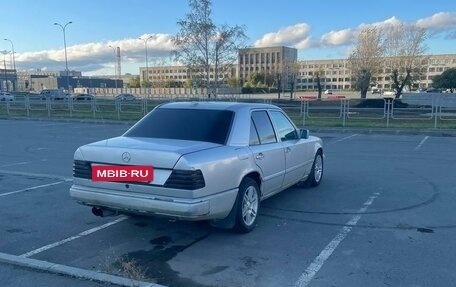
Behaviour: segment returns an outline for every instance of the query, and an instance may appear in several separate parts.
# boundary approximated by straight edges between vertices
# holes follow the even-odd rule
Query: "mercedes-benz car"
[[[297,128],[284,111],[274,105],[264,104],[207,102],[176,102],[158,106],[121,136],[100,141],[79,147],[75,152],[73,170],[74,181],[70,191],[71,197],[82,204],[90,206],[94,215],[105,216],[119,213],[161,216],[184,220],[211,220],[213,225],[226,228],[233,228],[241,232],[248,232],[255,228],[261,201],[298,183],[314,186],[320,185],[323,174],[323,146],[320,138],[309,135],[308,130]],[[142,172],[149,177],[138,178]]]

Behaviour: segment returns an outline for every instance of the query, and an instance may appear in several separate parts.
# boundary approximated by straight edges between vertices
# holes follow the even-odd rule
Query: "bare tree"
[[[371,80],[371,78],[379,72],[381,68],[383,60],[382,58],[384,53],[384,39],[382,30],[377,27],[368,26],[361,28],[358,34],[356,43],[354,48],[348,59],[348,64],[351,71],[355,86],[360,90],[361,98],[366,98]]]
[[[296,86],[297,75],[299,71],[300,65],[296,62],[294,63],[290,63],[287,67],[288,84],[290,88],[290,100],[292,100],[293,99]]]
[[[177,24],[180,26],[180,30],[172,40],[176,48],[175,54],[176,59],[184,64],[190,69],[202,72],[202,77],[209,96],[211,89],[211,67],[213,67],[215,90],[221,72],[226,68],[228,63],[233,63],[236,59],[236,53],[245,38],[244,27],[240,26],[231,27],[227,25],[223,25],[219,27],[214,23],[211,17],[212,0],[189,0],[190,12],[182,19],[178,20]]]
[[[284,77],[283,65],[279,64],[278,63],[275,67],[274,74],[274,81],[277,89],[278,95],[278,99],[282,98],[281,97],[281,92],[283,85],[283,75]]]
[[[320,68],[314,73],[314,81],[317,85],[318,97],[318,99],[321,99],[322,97],[322,84],[321,86],[322,79],[322,75],[324,78],[325,73],[322,67],[318,67]]]
[[[219,86],[219,79],[222,78],[227,81],[228,77],[231,73],[230,70],[233,66],[237,59],[237,54],[238,50],[244,42],[246,38],[245,31],[245,27],[236,25],[236,26],[231,27],[227,25],[223,25],[220,27],[216,29],[218,29],[215,41],[214,52],[214,82],[215,84],[214,93],[216,96]]]
[[[422,67],[428,63],[422,57],[426,49],[424,42],[426,38],[426,30],[413,25],[402,24],[392,25],[386,29],[386,37],[385,50],[387,58],[385,64],[387,71],[390,71],[390,76],[393,88],[395,92],[395,98],[399,98],[401,96],[403,88],[406,86],[411,86],[421,75]]]

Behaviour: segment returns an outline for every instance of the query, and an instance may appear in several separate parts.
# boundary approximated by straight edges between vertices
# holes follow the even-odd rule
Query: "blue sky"
[[[20,0],[2,2],[0,22],[0,37],[11,39],[14,43],[18,69],[64,69],[62,29],[52,25],[55,22],[64,23],[74,21],[67,29],[68,60],[70,68],[81,70],[88,74],[112,74],[114,54],[109,45],[121,47],[123,72],[138,73],[138,66],[144,66],[144,43],[136,39],[145,35],[155,35],[155,39],[149,42],[151,65],[159,63],[161,57],[166,56],[171,48],[170,37],[178,30],[176,20],[183,17],[188,11],[187,0],[131,0],[127,1],[107,0],[44,0],[38,1]],[[248,44],[257,46],[282,44],[298,47],[300,59],[345,58],[353,40],[353,34],[361,24],[392,22],[420,23],[429,30],[430,36],[427,41],[428,53],[456,53],[456,5],[454,1],[440,0],[430,2],[402,0],[364,1],[353,0],[339,1],[332,0],[322,1],[287,0],[278,1],[266,0],[213,0],[213,18],[216,23],[245,25],[248,38]],[[0,40],[0,50],[12,50],[9,42]]]

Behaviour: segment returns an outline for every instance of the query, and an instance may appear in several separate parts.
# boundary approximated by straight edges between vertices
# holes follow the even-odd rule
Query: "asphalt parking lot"
[[[129,126],[117,124],[14,120],[0,120],[0,286],[104,286],[112,284],[65,276],[53,269],[67,269],[88,274],[105,273],[119,277],[134,276],[141,281],[172,287],[241,286],[322,286],[446,286],[453,286],[456,281],[456,250],[454,246],[456,235],[456,137],[437,137],[421,135],[396,135],[333,133],[319,133],[325,144],[325,172],[322,184],[316,188],[291,188],[263,202],[257,227],[253,232],[243,235],[213,228],[203,222],[173,222],[164,219],[122,216],[103,218],[93,216],[89,208],[77,204],[68,197],[71,184],[73,152],[79,145],[122,134]],[[37,267],[45,263],[57,267],[46,272]],[[20,260],[33,263],[28,268],[17,266]],[[130,263],[131,270],[125,270],[125,262]],[[8,256],[12,258],[9,263],[5,263]]]

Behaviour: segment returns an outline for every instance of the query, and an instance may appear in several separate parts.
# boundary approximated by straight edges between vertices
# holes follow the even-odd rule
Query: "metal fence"
[[[402,99],[359,99],[333,98],[318,100],[314,97],[308,97],[295,100],[260,99],[251,97],[251,95],[226,95],[209,100],[240,102],[265,102],[277,105],[287,112],[297,125],[308,126],[333,126],[386,127],[447,128],[456,129],[456,95],[438,96],[426,95],[422,97],[414,95],[404,95]],[[85,118],[123,120],[137,120],[146,114],[159,104],[174,101],[208,101],[206,96],[185,95],[170,97],[159,96],[125,101],[121,101],[106,97],[97,97],[86,100],[74,100],[70,98],[62,100],[42,99],[37,96],[16,96],[14,101],[0,102],[0,115],[32,117],[65,118]]]

